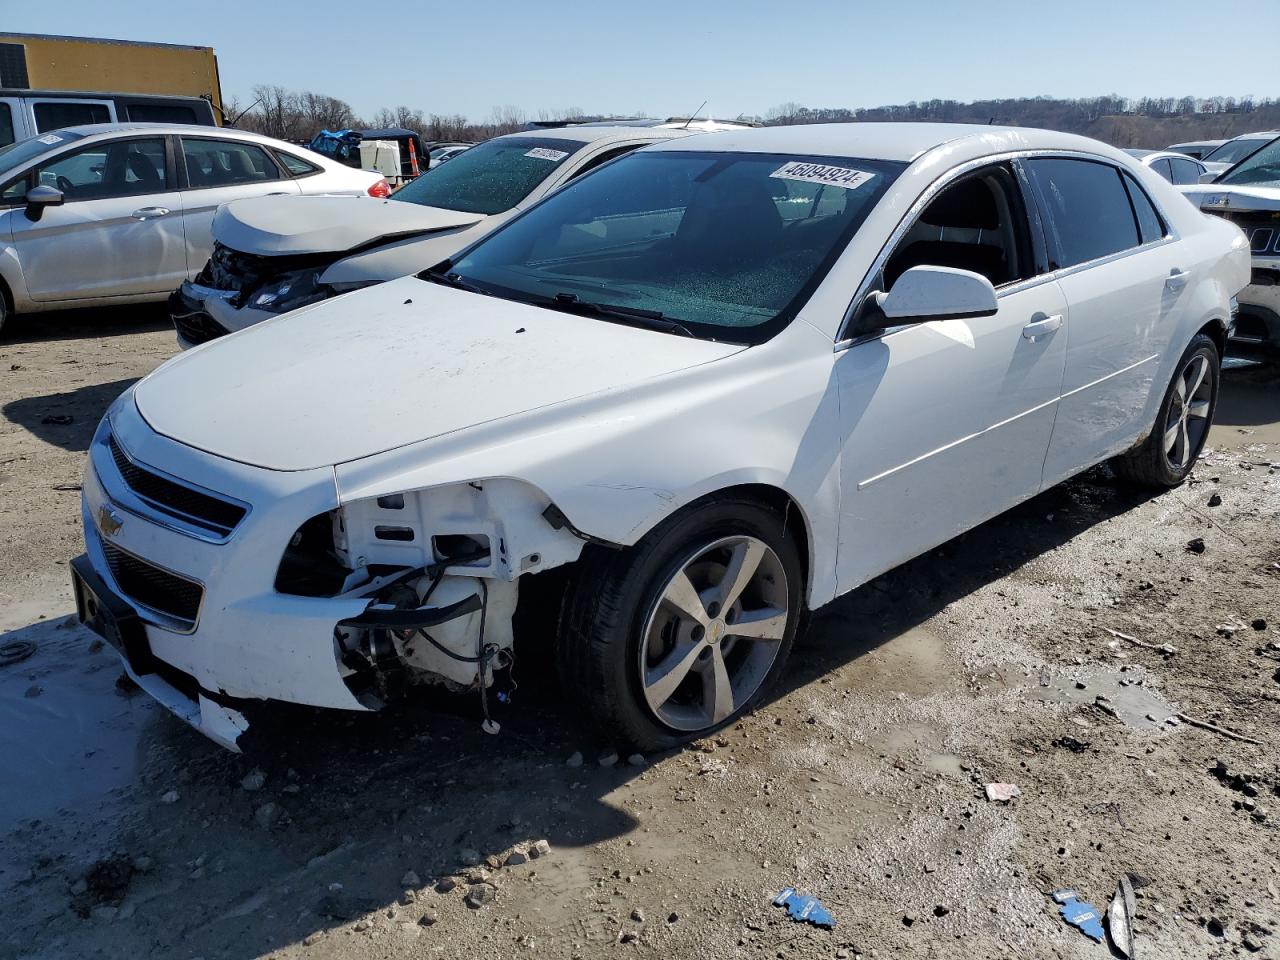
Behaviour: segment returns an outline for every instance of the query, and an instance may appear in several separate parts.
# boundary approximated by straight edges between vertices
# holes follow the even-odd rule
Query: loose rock
[[[421,880],[418,874],[410,868],[402,877],[400,882],[402,887],[415,888],[421,886]]]
[[[575,752],[566,759],[566,766],[573,768],[578,768],[582,766],[584,761],[583,754],[580,752]]]
[[[465,898],[466,905],[472,909],[477,909],[496,900],[496,888],[486,883],[480,883],[470,887]]]
[[[241,786],[243,790],[250,792],[255,792],[261,789],[265,785],[266,779],[266,775],[261,769],[255,768],[241,780]]]
[[[550,853],[551,848],[547,840],[541,839],[530,846],[528,853],[535,859],[545,856]]]
[[[606,768],[614,766],[618,761],[619,757],[616,751],[609,751],[599,756],[598,761],[599,765]]]
[[[159,798],[161,803],[171,805],[178,802],[180,798],[179,793],[175,790],[170,790],[166,792]]]
[[[1201,554],[1205,552],[1206,547],[1203,538],[1194,538],[1186,544],[1186,551],[1196,554]]]

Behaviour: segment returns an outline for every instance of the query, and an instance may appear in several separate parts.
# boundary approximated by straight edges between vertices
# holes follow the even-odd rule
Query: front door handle
[[[1022,337],[1033,341],[1038,337],[1052,333],[1061,327],[1063,320],[1062,314],[1058,314],[1029,322],[1022,329]]]
[[[131,215],[134,219],[141,221],[162,217],[167,215],[171,212],[169,208],[158,206],[151,206],[149,207],[144,207],[134,211]]]

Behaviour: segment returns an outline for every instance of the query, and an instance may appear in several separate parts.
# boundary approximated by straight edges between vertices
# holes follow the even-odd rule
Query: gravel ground
[[[0,352],[0,641],[32,640],[34,656],[0,671],[0,958],[503,957],[947,957],[1105,957],[1108,951],[1062,923],[1049,893],[1067,886],[1103,909],[1125,874],[1136,887],[1136,954],[1140,959],[1280,955],[1280,468],[1280,369],[1256,366],[1228,369],[1210,452],[1185,487],[1154,498],[1123,487],[1098,468],[819,610],[775,698],[722,736],[677,754],[618,760],[558,703],[553,683],[527,664],[498,738],[483,735],[471,700],[412,703],[376,717],[279,708],[255,755],[236,757],[207,742],[118,680],[118,661],[73,622],[66,561],[80,550],[77,484],[93,427],[109,400],[175,350],[159,310],[131,310],[21,321]],[[792,922],[770,899],[788,885],[816,894],[839,922],[832,931]],[[1015,783],[1021,794],[1007,804],[987,800],[986,783]]]

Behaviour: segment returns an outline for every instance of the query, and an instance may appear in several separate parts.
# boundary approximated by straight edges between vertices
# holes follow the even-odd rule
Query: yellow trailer
[[[0,33],[0,87],[9,90],[60,91],[97,91],[117,93],[197,97],[207,99],[220,117],[222,102],[217,61],[214,50],[210,47],[78,37]]]

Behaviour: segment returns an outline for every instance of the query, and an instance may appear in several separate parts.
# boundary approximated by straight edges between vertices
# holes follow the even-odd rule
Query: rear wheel
[[[1123,478],[1149,486],[1171,488],[1181,484],[1191,470],[1207,439],[1218,397],[1220,358],[1216,344],[1208,335],[1197,334],[1183,354],[1161,406],[1154,429],[1144,443],[1133,451],[1112,460],[1112,468]]]
[[[724,498],[665,522],[634,547],[624,551],[590,548],[566,597],[559,634],[561,677],[612,739],[643,751],[666,749],[724,727],[757,704],[786,662],[797,628],[802,600],[802,568],[797,548],[785,531],[780,513],[753,501]]]

